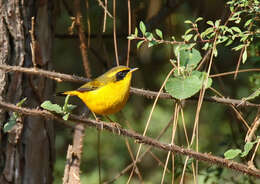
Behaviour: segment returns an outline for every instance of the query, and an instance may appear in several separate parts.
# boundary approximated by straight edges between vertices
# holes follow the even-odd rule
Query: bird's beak
[[[140,68],[134,68],[130,69],[130,72],[133,72],[139,69]]]

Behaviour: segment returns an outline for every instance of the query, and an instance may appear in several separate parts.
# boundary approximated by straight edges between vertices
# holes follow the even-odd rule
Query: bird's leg
[[[91,111],[95,119],[95,120],[99,122],[100,120],[96,115],[95,113]],[[100,130],[103,130],[103,124],[104,123],[100,122],[101,126],[100,125]]]
[[[107,118],[116,129],[117,127],[118,133],[120,136],[120,131],[121,125],[119,123],[115,122],[112,120],[107,116],[104,117]],[[113,131],[113,133],[114,133],[114,132]]]

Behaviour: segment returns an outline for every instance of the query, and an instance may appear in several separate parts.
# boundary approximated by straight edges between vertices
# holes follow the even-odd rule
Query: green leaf
[[[192,21],[188,20],[185,20],[184,23],[189,24],[193,24]]]
[[[214,26],[214,25],[213,21],[207,21],[206,23],[212,26]]]
[[[142,44],[144,41],[145,40],[142,40],[137,43],[137,48],[139,48]]]
[[[232,35],[234,35],[234,34],[233,30],[229,28],[230,29],[225,30],[228,32]]]
[[[254,99],[259,96],[260,96],[260,88],[257,89],[250,95],[247,97],[241,99],[244,101],[246,101]],[[258,84],[259,86],[259,82],[258,80]],[[252,78],[250,78],[251,80],[252,80]],[[258,79],[253,79],[255,80],[256,80]],[[251,82],[253,81],[250,81],[250,83]]]
[[[187,35],[183,35],[182,38],[187,42],[192,38],[193,34],[189,34]]]
[[[174,42],[176,40],[174,36],[171,37]]]
[[[197,33],[193,38],[194,41],[197,41],[198,35]]]
[[[244,46],[244,44],[240,44],[242,45],[239,45],[231,49],[237,51],[242,49]]]
[[[247,48],[245,47],[242,57],[242,63],[244,64],[246,62],[247,58]]]
[[[220,20],[216,20],[215,23],[215,27],[219,27],[221,20],[219,19]]]
[[[202,17],[198,17],[195,21],[196,23],[204,19]]]
[[[241,36],[240,42],[244,42],[248,39],[249,35],[250,34],[246,34]]]
[[[237,27],[231,27],[232,30],[238,33],[241,33],[241,30]]]
[[[135,36],[134,35],[130,35],[126,37],[128,38],[127,39],[131,40],[135,39]]]
[[[187,49],[190,50],[196,45],[196,43],[192,43],[187,45]]]
[[[53,102],[48,101],[44,101],[41,105],[42,108],[47,110],[55,112],[59,114],[62,114],[63,113],[62,109],[59,105],[55,104],[51,103]]]
[[[7,123],[6,122],[3,128],[4,133],[6,133],[12,130],[12,129],[16,124],[16,119],[13,114],[9,119]]]
[[[247,142],[244,146],[244,150],[241,154],[241,157],[243,157],[247,156],[250,151],[253,147],[255,143],[256,142]]]
[[[138,28],[135,28],[135,31],[134,36],[138,36]]]
[[[229,150],[224,153],[224,157],[227,159],[233,159],[241,153],[241,150],[239,149],[231,149]]]
[[[187,29],[184,35],[186,35],[190,32],[193,31],[193,28],[189,28],[188,31]]]
[[[210,27],[211,28],[207,28],[204,32],[201,33],[201,37],[204,38],[206,37],[204,36],[206,36],[214,31],[214,28]]]
[[[197,76],[193,75],[192,76],[186,77],[186,78],[182,76],[171,78],[167,81],[165,88],[168,93],[175,98],[180,100],[188,98],[192,96],[200,90],[201,86],[201,82]]]
[[[66,121],[68,120],[70,113],[66,113],[62,118]]]
[[[65,99],[65,100],[64,104],[63,109],[67,107],[69,101],[70,95],[67,95]]]
[[[139,27],[143,35],[145,35],[146,31],[146,27],[143,21],[141,21],[139,25]]]
[[[219,38],[218,43],[222,43],[226,41],[227,39],[228,41],[228,37],[226,36],[219,36]]]
[[[69,104],[67,106],[67,112],[71,112],[73,110],[77,107],[77,105]]]
[[[145,38],[146,37],[148,41],[152,41],[153,39],[154,38],[152,33],[148,32],[146,32],[145,34]]]
[[[239,24],[241,20],[241,18],[239,18],[234,22],[237,24]]]
[[[5,133],[11,131],[12,129],[16,124],[17,118],[21,116],[16,112],[13,112],[8,121],[9,122],[6,122],[3,128],[3,130]],[[21,107],[23,103],[28,99],[26,98],[24,98],[16,104],[18,107]]]
[[[198,77],[200,81],[201,85],[202,88],[203,83],[205,80],[207,76],[207,73],[206,72],[202,72],[198,71],[194,70],[196,71],[192,71],[192,75],[194,75]],[[207,82],[206,89],[210,87],[212,84],[212,78],[209,77]]]
[[[226,30],[227,32],[228,27],[224,25],[222,25],[218,27],[223,31],[224,35]]]
[[[65,101],[64,105],[62,109],[63,109],[63,112],[68,113],[69,113],[78,106],[70,104],[68,104],[68,103],[70,95],[67,95],[65,99]]]
[[[227,43],[226,42],[225,46],[228,46],[232,44],[233,42],[233,40],[229,39]]]
[[[16,104],[18,105],[16,106],[21,107],[23,103],[28,99],[26,97],[24,98]]]
[[[183,66],[188,67],[193,66],[193,68],[197,66],[197,65],[200,61],[202,57],[201,56],[200,52],[194,48],[190,49],[185,49],[189,46],[187,45],[186,44],[184,48],[182,45],[182,48],[180,50],[180,65]]]
[[[148,43],[148,48],[152,47],[158,44],[155,40],[153,40]]]
[[[163,35],[161,30],[159,29],[155,29],[155,31],[157,35],[158,37],[159,35],[159,38],[163,39]]]
[[[209,45],[208,41],[207,44],[206,42],[202,48],[203,50],[207,50],[209,46]]]
[[[253,20],[254,19],[249,19],[249,21],[248,19],[244,25],[245,29]]]

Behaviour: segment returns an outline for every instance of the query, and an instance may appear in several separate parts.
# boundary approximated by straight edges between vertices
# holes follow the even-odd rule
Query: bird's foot
[[[99,122],[100,126],[98,126],[98,129],[102,131],[104,126],[103,122],[100,120],[100,118],[95,117],[96,121]]]
[[[119,136],[121,132],[120,133],[120,128],[122,128],[120,124],[116,122],[111,122],[112,127],[113,126],[117,129]],[[113,132],[114,134],[114,130],[113,128]]]

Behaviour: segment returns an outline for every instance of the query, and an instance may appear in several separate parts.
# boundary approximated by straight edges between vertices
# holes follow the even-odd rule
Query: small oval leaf
[[[47,110],[55,112],[59,114],[62,114],[63,113],[62,109],[59,105],[55,104],[51,103],[53,102],[48,101],[44,101],[41,105],[42,108]]]
[[[139,27],[141,31],[143,34],[144,36],[146,32],[146,27],[143,21],[141,21],[139,25]]]
[[[160,37],[159,38],[163,39],[163,35],[161,30],[157,29],[155,29],[156,34]]]
[[[244,146],[244,150],[242,154],[241,153],[241,157],[243,157],[247,156],[250,151],[253,147],[255,143],[253,142],[247,142]]]
[[[241,153],[241,150],[239,149],[231,149],[229,150],[224,153],[224,157],[227,159],[233,159]]]

